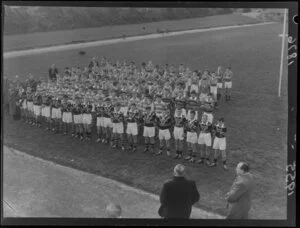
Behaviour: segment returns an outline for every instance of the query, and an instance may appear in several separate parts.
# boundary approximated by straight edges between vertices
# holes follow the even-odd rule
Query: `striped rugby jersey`
[[[191,98],[187,99],[186,104],[186,109],[189,110],[194,110],[194,111],[198,110],[199,105],[199,101],[197,97],[193,97],[195,98],[189,97]]]
[[[156,114],[160,114],[165,110],[167,105],[166,103],[162,101],[160,102],[155,101],[154,104],[154,109]]]
[[[185,108],[186,104],[186,100],[183,96],[181,97],[176,97],[175,100],[175,107],[181,109],[181,108]]]

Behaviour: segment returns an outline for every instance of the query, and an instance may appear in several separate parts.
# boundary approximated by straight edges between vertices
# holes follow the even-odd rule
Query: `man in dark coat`
[[[56,81],[57,79],[58,70],[53,63],[49,69],[49,79],[52,81]]]
[[[161,205],[158,212],[161,217],[168,218],[189,218],[192,210],[192,205],[200,199],[200,195],[197,189],[195,182],[191,180],[188,180],[184,177],[185,173],[185,166],[179,164],[174,167],[174,178],[170,181],[165,183],[161,192],[160,199]]]
[[[249,166],[248,164],[244,162],[240,162],[236,167],[237,177],[234,182],[231,188],[230,192],[227,193],[225,197],[227,201],[230,205],[230,211],[227,217],[227,219],[248,219],[248,213],[251,207],[251,196],[253,191],[254,185],[254,181],[252,176],[250,172],[249,171]]]

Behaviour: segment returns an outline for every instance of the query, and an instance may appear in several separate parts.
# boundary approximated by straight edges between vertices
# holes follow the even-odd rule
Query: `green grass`
[[[147,23],[128,25],[108,26],[96,28],[90,28],[59,31],[45,32],[27,34],[4,36],[3,48],[5,52],[7,51],[18,50],[42,47],[64,44],[84,42],[108,39],[113,38],[121,38],[124,34],[127,36],[144,35],[158,32],[157,29],[166,29],[170,31],[186,30],[190,29],[201,28],[215,27],[232,25],[245,24],[259,23],[259,20],[250,18],[240,15],[235,15],[221,15],[198,18],[179,20],[175,20]],[[145,30],[142,28],[145,27]]]
[[[287,156],[287,65],[285,63],[282,89],[282,99],[277,97],[278,78],[280,59],[281,41],[278,35],[282,29],[282,24],[275,24],[257,27],[234,29],[168,37],[152,40],[146,40],[89,48],[85,49],[86,53],[78,63],[82,66],[93,56],[106,56],[113,60],[120,59],[134,60],[139,64],[143,61],[152,60],[154,64],[161,64],[169,63],[178,64],[182,63],[194,69],[216,69],[217,65],[231,66],[234,73],[232,102],[222,103],[215,114],[215,118],[224,116],[228,129],[228,157],[230,170],[226,172],[220,167],[210,169],[199,165],[185,163],[188,167],[188,177],[196,181],[202,198],[197,206],[222,214],[226,213],[224,195],[229,189],[235,177],[235,165],[241,160],[249,162],[257,184],[253,197],[251,216],[257,219],[286,219],[286,210],[285,171]],[[166,157],[157,158],[147,154],[142,154],[142,145],[136,154],[110,149],[106,146],[87,142],[80,142],[70,137],[63,137],[42,131],[18,122],[4,120],[4,143],[36,156],[55,161],[62,164],[115,179],[136,187],[159,194],[163,182],[171,177],[173,167],[178,162]],[[78,50],[72,50],[38,55],[26,56],[4,60],[4,72],[8,77],[17,74],[22,75],[31,72],[36,76],[46,77],[48,66],[53,62],[61,69],[75,64],[78,59]],[[72,157],[75,161],[71,162]]]

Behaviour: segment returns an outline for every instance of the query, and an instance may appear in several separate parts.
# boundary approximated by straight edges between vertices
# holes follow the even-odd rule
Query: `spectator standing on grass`
[[[120,205],[112,203],[111,203],[107,205],[106,210],[106,214],[108,218],[122,218],[121,216],[122,214],[122,210]]]
[[[48,73],[49,71],[49,79],[52,81],[56,81],[57,79],[58,70],[55,66],[55,64],[52,64],[51,67],[50,66]]]
[[[166,218],[189,218],[192,210],[192,205],[200,199],[200,195],[197,189],[195,182],[191,180],[187,180],[184,176],[185,176],[185,166],[181,165],[182,164],[177,164],[174,169],[174,177],[172,180],[165,183],[162,190],[160,195],[160,199],[161,205],[158,212],[161,217]]]
[[[252,175],[249,171],[250,171],[250,168],[248,164],[244,162],[241,162],[237,165],[236,170],[237,176],[230,190],[226,195],[225,197],[227,201],[230,206],[230,211],[226,219],[248,219],[248,213],[251,207],[251,198],[254,187],[254,181]]]

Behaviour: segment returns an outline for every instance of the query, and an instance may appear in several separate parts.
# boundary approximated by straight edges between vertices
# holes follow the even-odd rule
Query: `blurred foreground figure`
[[[197,189],[195,182],[191,180],[187,180],[184,176],[185,176],[185,166],[181,165],[182,164],[177,164],[174,169],[174,178],[170,181],[166,182],[163,187],[160,198],[161,205],[158,212],[161,217],[166,218],[189,218],[192,210],[192,205],[200,199],[200,195]]]
[[[106,209],[106,213],[108,218],[121,218],[122,211],[121,206],[113,203],[111,203],[107,205]]]
[[[250,169],[248,164],[244,162],[241,162],[237,165],[236,170],[237,176],[231,188],[230,192],[227,193],[225,197],[227,201],[230,205],[230,211],[226,219],[248,219],[248,213],[251,207],[251,196],[253,191],[254,185],[253,177],[249,171]]]

